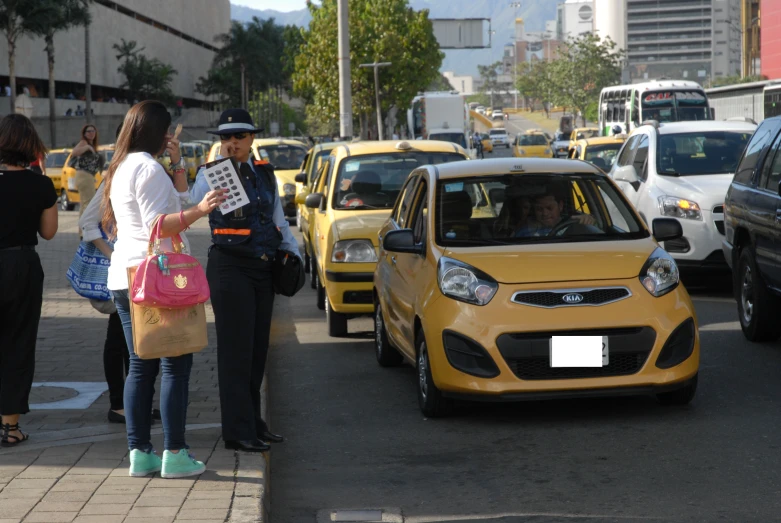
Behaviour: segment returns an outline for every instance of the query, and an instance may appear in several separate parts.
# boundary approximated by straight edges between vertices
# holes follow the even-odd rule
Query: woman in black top
[[[28,436],[19,430],[19,415],[29,412],[28,402],[34,374],[36,337],[41,313],[44,274],[39,257],[35,250],[39,236],[48,240],[53,238],[58,229],[57,198],[52,181],[47,177],[29,170],[29,165],[37,158],[45,155],[46,149],[28,118],[19,114],[10,114],[0,120],[0,194],[12,195],[0,207],[0,313],[0,414],[2,418],[0,446],[7,447],[16,445],[26,440]]]
[[[80,141],[72,151],[71,156],[76,159],[76,171],[74,179],[79,195],[79,215],[80,217],[96,194],[96,189],[95,176],[102,168],[104,161],[102,156],[98,151],[98,137],[97,128],[91,124],[87,124],[82,128]]]

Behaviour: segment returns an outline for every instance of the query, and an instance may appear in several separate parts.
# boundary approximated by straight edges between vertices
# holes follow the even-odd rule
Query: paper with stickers
[[[228,189],[227,198],[219,207],[219,210],[223,215],[234,211],[250,203],[240,179],[235,161],[231,158],[223,158],[203,165],[204,173],[208,184],[212,190],[224,189]]]

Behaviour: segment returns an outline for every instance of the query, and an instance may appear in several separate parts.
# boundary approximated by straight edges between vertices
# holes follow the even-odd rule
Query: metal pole
[[[85,103],[86,121],[88,124],[92,123],[92,110],[91,106],[92,98],[91,88],[90,51],[90,23],[85,24]]]
[[[360,64],[359,68],[373,68],[374,70],[376,101],[376,110],[378,130],[378,139],[383,141],[384,137],[382,122],[380,101],[379,88],[379,82],[378,71],[379,67],[386,67],[391,65],[391,62],[378,62],[376,61],[369,64]]]
[[[340,127],[340,132],[342,140],[349,140],[353,138],[352,113],[350,45],[348,18],[348,0],[338,0],[337,8],[338,16],[338,51],[339,85]]]

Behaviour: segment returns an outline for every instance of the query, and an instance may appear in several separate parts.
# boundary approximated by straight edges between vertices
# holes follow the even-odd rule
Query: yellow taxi
[[[255,139],[251,148],[255,159],[261,161],[268,161],[274,168],[275,175],[277,179],[278,190],[283,209],[287,218],[296,216],[295,194],[296,194],[295,176],[301,172],[301,166],[307,153],[307,147],[297,140],[274,138]]]
[[[481,142],[483,149],[484,153],[493,153],[493,143],[489,135],[485,133],[481,133],[480,136]]]
[[[60,194],[62,186],[62,171],[70,155],[71,149],[62,148],[49,151],[45,159],[46,174],[52,181],[55,189],[58,194]]]
[[[653,394],[663,404],[687,404],[695,396],[700,357],[697,317],[691,299],[681,283],[675,260],[659,245],[682,236],[682,225],[674,218],[656,218],[648,228],[609,177],[589,163],[564,159],[500,159],[419,167],[409,176],[395,209],[380,231],[382,243],[373,281],[376,358],[381,366],[397,365],[405,360],[416,367],[418,403],[425,416],[446,415],[456,398],[490,401],[515,401],[553,398]],[[496,219],[475,218],[475,203],[469,192],[475,187],[490,188],[502,203]]]
[[[584,127],[580,128],[574,128],[570,135],[570,140],[569,147],[570,149],[575,146],[575,142],[579,140],[592,138],[600,136],[600,132],[599,128],[595,127]]]
[[[604,172],[609,172],[612,166],[615,161],[619,151],[626,139],[626,135],[618,135],[609,137],[600,137],[578,140],[569,152],[569,158],[584,160],[596,166]]]
[[[203,162],[199,160],[199,151],[201,159],[203,156],[203,147],[199,144],[192,142],[185,142],[180,144],[181,155],[184,161],[184,166],[187,172],[188,180],[194,181],[197,173],[198,168]]]
[[[325,309],[329,336],[344,336],[347,332],[347,322],[350,317],[373,314],[372,281],[377,259],[378,233],[398,198],[405,210],[410,203],[411,193],[400,193],[409,173],[421,165],[432,165],[469,160],[467,151],[459,145],[443,141],[422,140],[413,142],[401,141],[379,141],[350,143],[336,147],[326,161],[311,194],[306,197],[306,206],[314,210],[311,228],[313,267],[312,273],[317,291],[317,307]]]
[[[296,195],[297,219],[298,228],[302,233],[305,257],[305,269],[309,271],[312,253],[311,248],[312,242],[310,234],[310,224],[312,220],[314,211],[305,205],[306,196],[312,191],[312,186],[317,183],[317,179],[327,158],[335,147],[345,144],[345,142],[328,142],[315,145],[308,153],[301,173],[297,174],[295,178],[297,189]]]
[[[213,143],[209,151],[206,161],[208,163],[215,161],[220,154],[221,148],[221,142]]]
[[[553,150],[550,143],[543,132],[539,130],[530,130],[517,134],[513,144],[513,156],[520,158],[529,158],[533,157],[544,158],[553,158]]]
[[[71,160],[71,153],[70,151],[61,171],[60,190],[60,208],[65,211],[71,211],[75,209],[76,204],[80,204],[80,197],[76,185],[75,179],[76,169],[68,165]],[[114,144],[98,145],[98,153],[102,154],[104,158],[104,164],[100,172],[95,175],[95,187],[97,188],[103,180],[103,175],[110,163],[114,153]]]

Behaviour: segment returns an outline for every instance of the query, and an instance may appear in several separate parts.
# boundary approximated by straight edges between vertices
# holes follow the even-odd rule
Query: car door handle
[[[391,256],[391,261],[394,266],[396,265],[397,259],[396,261],[396,256]]]

